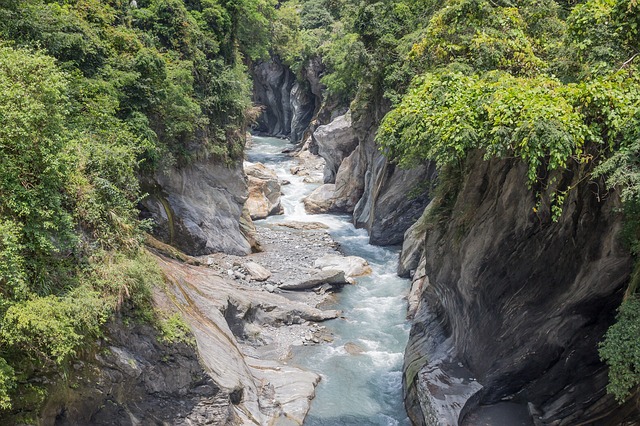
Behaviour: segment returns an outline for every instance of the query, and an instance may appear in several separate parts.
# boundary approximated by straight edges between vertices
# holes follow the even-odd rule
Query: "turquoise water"
[[[261,162],[274,169],[280,178],[290,181],[290,185],[283,186],[283,203],[285,215],[273,216],[256,224],[287,220],[323,222],[329,226],[331,235],[341,246],[344,254],[364,257],[370,264],[374,272],[368,277],[358,278],[356,285],[344,287],[338,295],[336,304],[329,307],[343,311],[343,317],[323,323],[335,336],[333,343],[298,347],[291,362],[320,374],[322,378],[304,425],[410,425],[403,406],[401,385],[403,353],[409,335],[409,324],[406,320],[406,296],[410,282],[395,275],[399,252],[397,248],[369,246],[366,231],[355,229],[347,215],[306,215],[301,199],[319,185],[303,183],[303,177],[293,175],[288,171],[295,161],[280,152],[290,145],[287,141],[275,138],[253,137],[254,143],[248,154],[248,161]],[[356,355],[349,354],[343,346],[348,343],[355,344],[363,351]]]

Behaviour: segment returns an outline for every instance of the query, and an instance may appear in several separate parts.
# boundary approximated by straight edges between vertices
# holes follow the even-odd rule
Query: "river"
[[[409,324],[406,320],[406,296],[410,283],[395,274],[399,252],[397,248],[381,247],[369,245],[366,230],[355,229],[348,215],[307,215],[300,200],[319,185],[305,183],[302,176],[292,175],[289,168],[297,163],[295,159],[280,152],[291,145],[286,140],[253,136],[253,146],[247,152],[247,161],[260,162],[276,171],[280,179],[290,181],[289,185],[283,186],[283,198],[284,214],[256,222],[256,226],[282,221],[312,221],[325,223],[335,241],[339,243],[344,254],[360,256],[368,261],[374,272],[370,276],[359,278],[354,286],[345,286],[336,299],[335,304],[326,307],[343,311],[343,318],[324,323],[335,336],[333,343],[296,347],[291,363],[316,372],[322,377],[305,424],[309,426],[328,425],[410,425],[403,406],[401,382],[403,355],[409,332]],[[344,350],[347,343],[361,351],[356,356]]]

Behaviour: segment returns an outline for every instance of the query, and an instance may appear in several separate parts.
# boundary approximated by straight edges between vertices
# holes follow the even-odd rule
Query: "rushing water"
[[[296,350],[292,362],[320,374],[322,378],[304,425],[410,425],[403,406],[401,385],[403,352],[408,337],[409,325],[405,318],[406,310],[405,296],[409,285],[408,281],[395,275],[399,250],[369,245],[366,231],[354,229],[349,216],[323,215],[306,215],[301,199],[319,185],[305,184],[302,177],[291,174],[289,170],[296,161],[280,152],[290,146],[287,141],[274,138],[253,137],[253,146],[248,153],[248,161],[261,162],[275,170],[280,178],[290,181],[290,185],[283,186],[283,205],[286,213],[281,216],[272,216],[262,223],[293,220],[323,222],[329,226],[332,237],[339,242],[345,254],[361,256],[367,260],[373,269],[373,274],[357,279],[356,285],[346,287],[338,294],[336,305],[330,307],[344,311],[344,317],[324,323],[336,337],[332,343],[313,346],[303,346]],[[362,354],[350,355],[343,346],[349,342],[362,349]]]

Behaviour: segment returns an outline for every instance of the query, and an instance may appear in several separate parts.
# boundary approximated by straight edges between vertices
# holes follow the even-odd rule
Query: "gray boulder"
[[[270,271],[265,268],[261,265],[255,262],[248,262],[243,265],[245,269],[253,280],[258,281],[266,281],[272,275]]]
[[[329,254],[317,259],[314,263],[314,267],[323,270],[339,270],[344,272],[345,277],[349,278],[368,275],[371,274],[372,270],[367,261],[361,257],[355,256],[346,256]]]
[[[336,175],[342,162],[356,147],[359,144],[355,133],[351,125],[351,117],[350,113],[337,117],[327,125],[323,125],[318,127],[312,135],[318,148],[318,154],[325,159],[324,180],[325,183],[334,183],[336,179]]]
[[[335,269],[328,269],[315,272],[308,278],[295,283],[284,283],[279,286],[281,289],[288,290],[306,290],[311,289],[322,284],[347,284],[348,282],[343,271]]]
[[[310,214],[319,214],[331,212],[333,211],[335,186],[334,184],[324,184],[315,189],[312,193],[303,199],[306,212]]]

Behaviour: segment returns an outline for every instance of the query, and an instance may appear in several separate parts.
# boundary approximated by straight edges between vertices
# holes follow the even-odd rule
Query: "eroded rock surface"
[[[621,224],[615,194],[599,200],[587,183],[581,183],[565,201],[563,214],[557,223],[552,222],[547,206],[533,212],[537,202],[526,184],[526,166],[514,161],[483,161],[480,152],[469,157],[462,185],[450,210],[444,210],[425,234],[422,260],[414,277],[413,306],[415,317],[405,357],[406,405],[415,424],[439,424],[430,419],[444,408],[433,405],[439,400],[434,393],[443,392],[443,387],[432,387],[428,378],[429,369],[437,362],[461,363],[482,388],[459,407],[461,416],[474,414],[475,407],[491,406],[506,398],[536,413],[537,424],[548,425],[588,424],[597,417],[605,424],[602,416],[616,406],[612,398],[605,394],[607,368],[598,360],[597,345],[611,323],[630,272],[631,259],[618,238]],[[447,389],[444,393],[460,394],[460,389]]]
[[[244,286],[221,276],[213,269],[189,265],[168,259],[159,259],[168,281],[169,290],[174,294],[175,301],[195,336],[201,361],[214,382],[231,396],[234,415],[244,424],[254,424],[265,425],[280,417],[287,418],[303,419],[319,379],[317,375],[292,367],[287,367],[279,362],[284,353],[270,360],[260,349],[275,339],[278,346],[276,328],[289,323],[300,324],[307,321],[320,321],[337,317],[336,311],[322,311],[305,303],[287,299],[280,295],[267,292],[258,287]],[[282,383],[282,374],[287,375],[289,384],[298,383],[296,387]]]
[[[294,74],[277,58],[273,58],[266,61],[260,62],[253,67],[252,72],[254,78],[253,97],[254,103],[264,107],[255,127],[256,132],[279,137],[287,137],[294,143],[299,143],[321,101],[321,92],[319,78],[322,68],[320,62],[316,60],[309,61],[305,66],[303,71],[309,84],[298,82]]]
[[[243,255],[251,252],[251,245],[239,227],[244,203],[248,195],[247,186],[240,162],[231,168],[205,159],[179,168],[175,167],[155,175],[143,182],[143,188],[150,195],[142,202],[145,212],[154,222],[154,234],[163,241],[174,246],[191,255],[201,255],[219,251]]]

